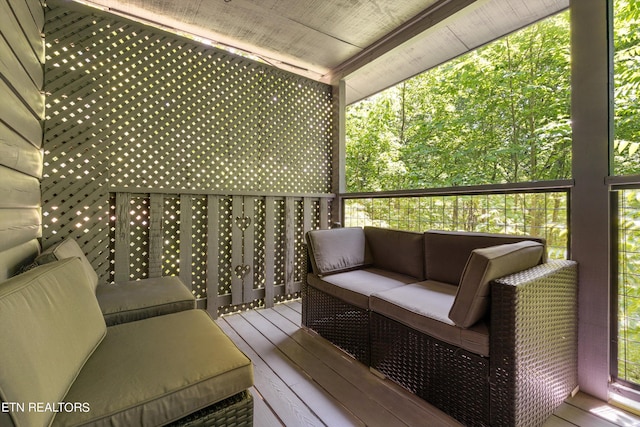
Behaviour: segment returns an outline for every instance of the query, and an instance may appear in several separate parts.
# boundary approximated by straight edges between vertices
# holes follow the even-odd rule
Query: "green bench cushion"
[[[139,320],[195,308],[195,298],[178,277],[174,276],[151,278],[142,280],[111,284],[99,284],[96,290],[96,296],[108,326]]]
[[[0,400],[7,402],[18,402],[26,405],[37,402],[61,402],[85,363],[103,339],[107,329],[101,312],[81,261],[77,258],[70,258],[35,268],[0,284],[0,374]],[[24,411],[15,411],[0,421],[4,424],[26,426],[48,425],[55,413],[30,411],[26,407]]]
[[[163,425],[249,388],[253,383],[253,370],[251,362],[232,342],[203,310],[188,310],[177,313],[109,327],[106,337],[87,363],[66,396],[64,401],[89,403],[91,410],[86,412],[59,413],[54,420],[53,426],[79,425],[105,426],[118,425]]]
[[[75,257],[79,258],[82,262],[83,269],[94,289],[94,291],[98,284],[98,276],[78,244],[74,239],[69,237],[51,246],[41,253],[35,260],[35,264],[43,265],[55,261]]]
[[[85,273],[89,279],[105,319],[107,326],[123,323],[195,308],[196,304],[195,297],[181,281],[178,277],[173,276],[154,278],[110,284],[98,284],[98,276],[76,241],[69,237],[51,246],[36,258],[35,263],[41,265],[58,260],[75,257],[80,258]]]

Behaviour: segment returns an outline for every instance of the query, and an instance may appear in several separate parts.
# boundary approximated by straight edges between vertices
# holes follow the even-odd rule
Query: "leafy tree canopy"
[[[566,12],[543,21],[415,77],[359,103],[349,107],[347,125],[347,186],[349,191],[377,191],[570,178],[571,131],[570,126],[570,83],[569,18]]]

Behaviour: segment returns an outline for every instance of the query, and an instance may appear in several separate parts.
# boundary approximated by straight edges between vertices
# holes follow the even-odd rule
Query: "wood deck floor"
[[[400,387],[371,373],[368,368],[346,355],[321,337],[300,327],[301,305],[299,301],[293,301],[267,309],[249,311],[220,318],[217,322],[231,338],[254,362],[255,385],[251,390],[254,397],[254,426],[259,427],[286,426],[380,426],[384,427],[407,426],[460,426],[458,422]],[[640,426],[640,418],[608,405],[583,393],[579,394],[562,405],[546,423],[545,427],[585,426],[605,427],[622,426]]]

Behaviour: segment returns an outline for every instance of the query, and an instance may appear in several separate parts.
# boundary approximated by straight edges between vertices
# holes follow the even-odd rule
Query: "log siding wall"
[[[17,273],[20,266],[31,261],[40,248],[37,240],[41,235],[40,180],[42,176],[42,124],[44,117],[45,103],[43,91],[44,42],[43,38],[44,10],[38,0],[8,0],[0,3],[0,100],[0,196],[0,281]]]

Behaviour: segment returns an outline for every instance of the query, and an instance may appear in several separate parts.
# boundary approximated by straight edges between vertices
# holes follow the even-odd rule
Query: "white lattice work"
[[[233,230],[234,201],[223,194],[324,194],[330,192],[331,174],[332,102],[330,87],[223,51],[74,4],[72,11],[61,6],[46,11],[47,62],[45,72],[45,89],[47,93],[47,116],[44,141],[45,163],[43,184],[44,246],[70,234],[78,239],[104,282],[120,277],[134,279],[159,275],[178,275],[190,282],[195,294],[203,298],[211,289],[210,218],[217,217],[216,287],[220,295],[230,294],[234,285]],[[286,208],[283,198],[268,202],[261,196],[253,199],[255,215],[250,246],[257,248],[244,263],[251,266],[252,287],[264,294],[267,276],[287,282],[285,267],[276,265],[273,272],[266,271],[267,258],[276,256],[297,263],[299,256],[287,254],[284,235]],[[266,236],[266,203],[273,203],[282,219],[274,222],[275,237]],[[131,188],[132,193],[126,209],[121,204],[120,213],[112,189]],[[125,255],[119,254],[118,233],[128,233]],[[210,194],[218,194],[218,214],[210,215]],[[264,241],[273,239],[274,253],[264,252]],[[179,257],[189,251],[188,269]],[[128,224],[115,223],[127,211]],[[188,221],[190,234],[179,233]],[[321,226],[316,218],[313,227]]]

